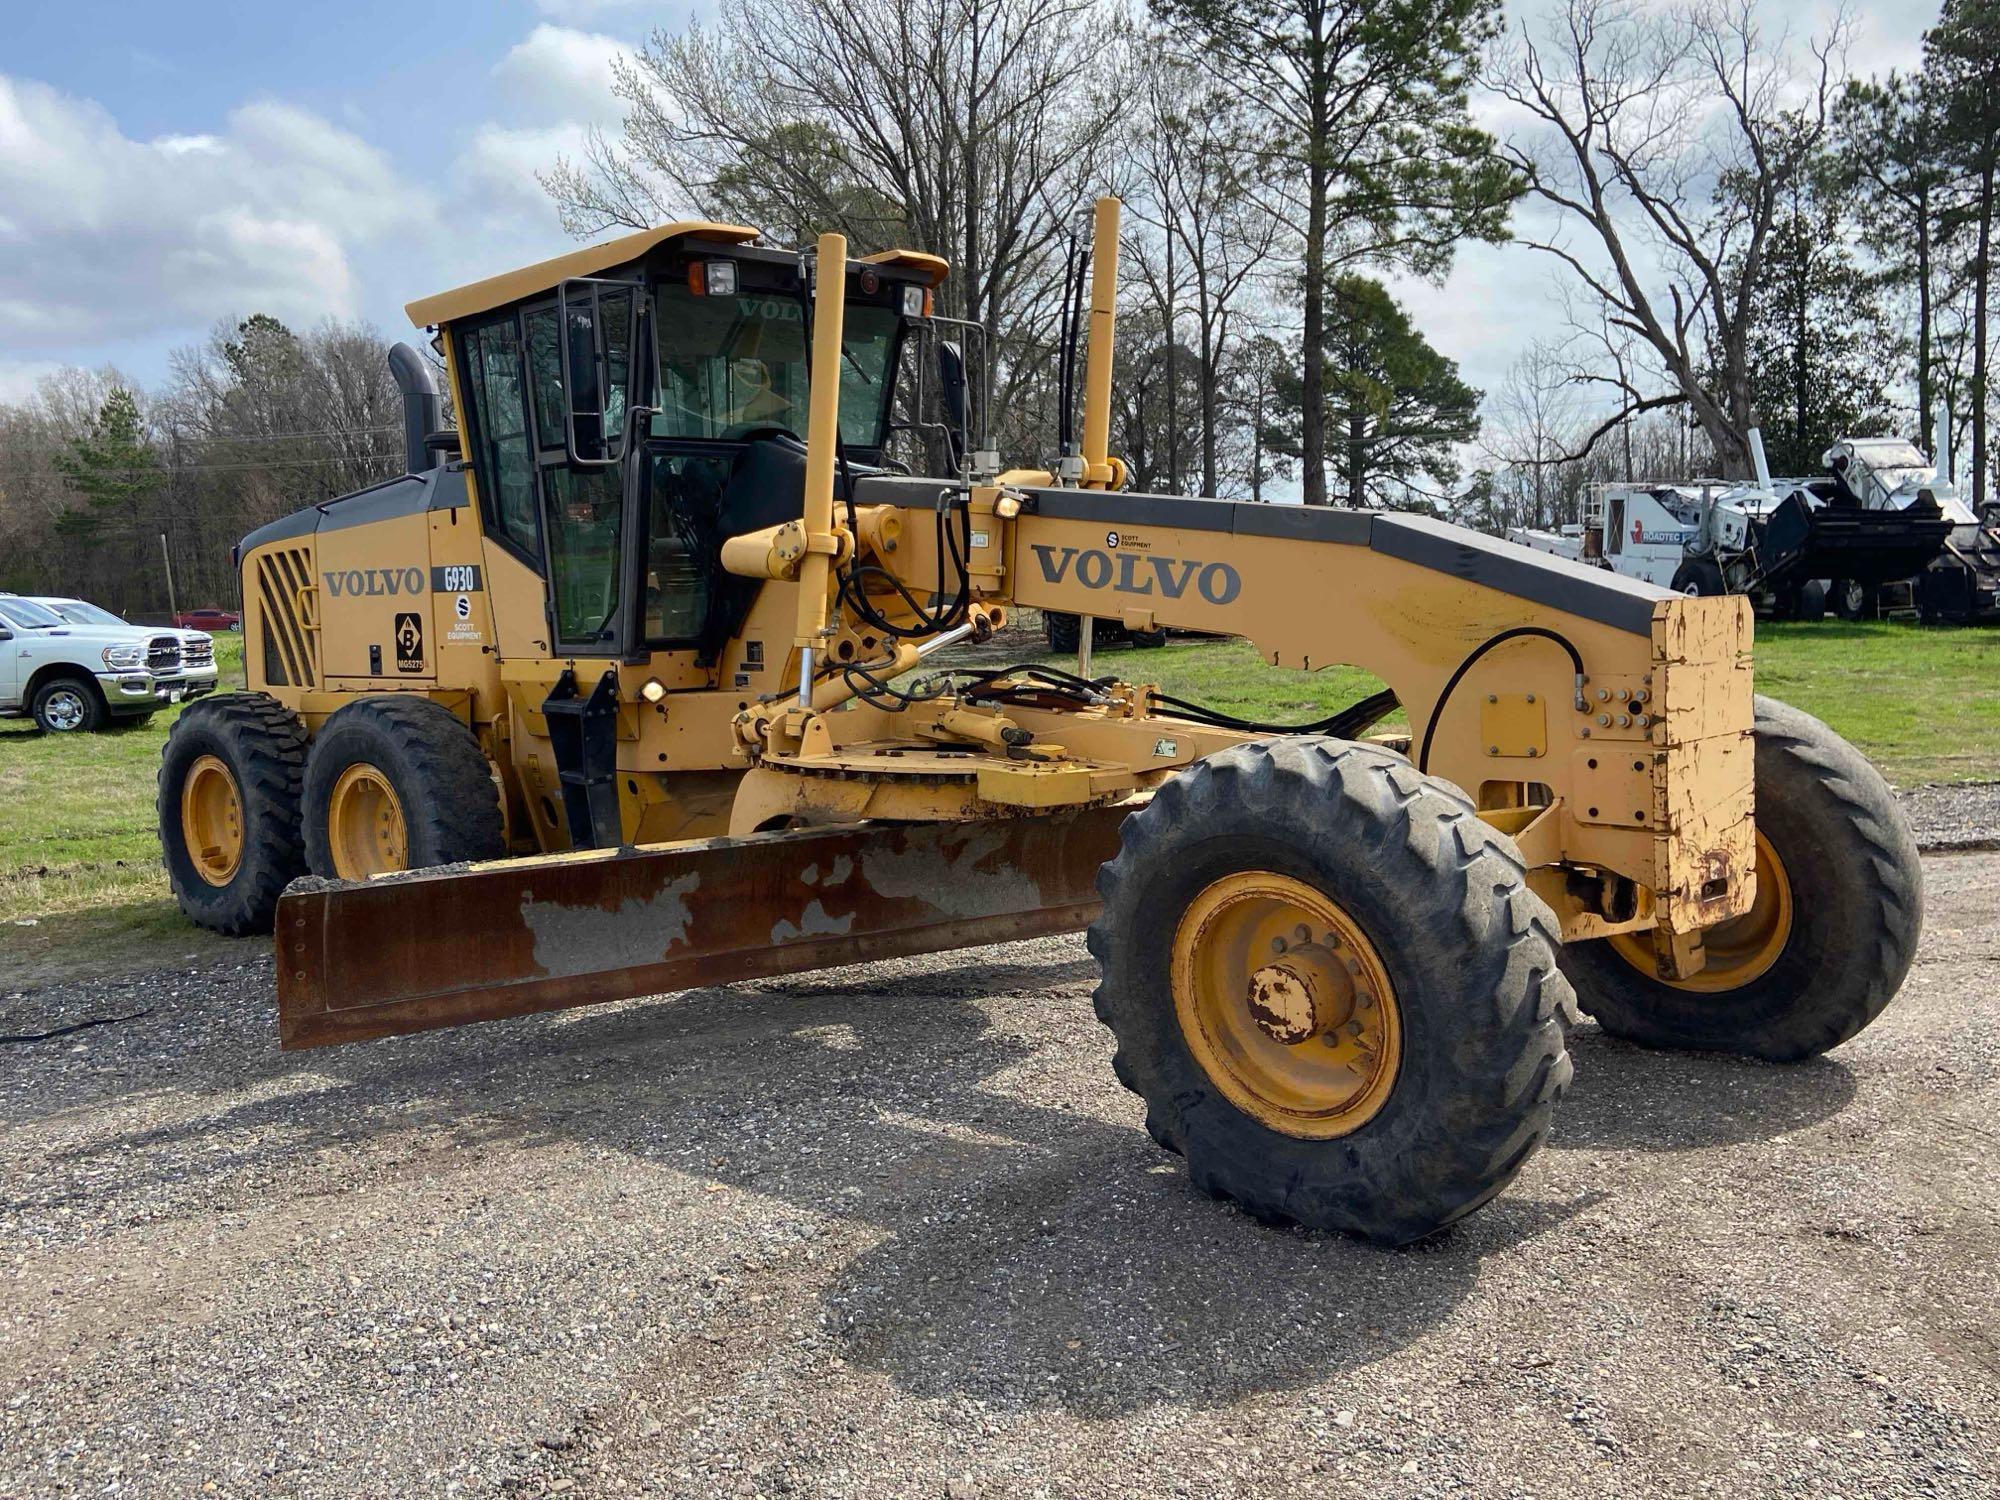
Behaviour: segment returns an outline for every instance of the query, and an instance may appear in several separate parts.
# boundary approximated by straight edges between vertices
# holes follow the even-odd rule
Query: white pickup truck
[[[0,718],[31,716],[42,730],[54,733],[96,730],[114,722],[134,722],[174,703],[212,693],[218,682],[212,638],[202,632],[147,628],[89,618],[71,619],[40,602],[17,595],[0,594]]]

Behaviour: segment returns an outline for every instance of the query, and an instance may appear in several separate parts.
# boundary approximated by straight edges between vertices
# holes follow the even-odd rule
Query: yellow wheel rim
[[[1349,1134],[1373,1118],[1393,1092],[1401,1057],[1400,1010],[1383,962],[1369,938],[1339,904],[1303,881],[1271,872],[1245,871],[1212,883],[1193,900],[1174,933],[1171,989],[1182,1034],[1196,1062],[1233,1105],[1272,1129],[1298,1138],[1325,1139]]]
[[[1704,932],[1705,967],[1686,979],[1661,981],[1679,990],[1701,993],[1722,993],[1740,988],[1767,972],[1782,954],[1794,925],[1794,898],[1785,866],[1761,831],[1756,836],[1755,894],[1750,911]],[[1657,975],[1654,940],[1650,930],[1614,935],[1607,940],[1628,963],[1649,975]]]
[[[328,839],[336,875],[353,881],[408,868],[407,833],[401,802],[386,775],[368,762],[357,762],[344,770],[334,784],[328,806]]]
[[[184,845],[196,874],[207,884],[218,887],[228,886],[240,866],[244,845],[242,802],[235,778],[226,764],[215,755],[202,755],[193,762],[182,785],[180,812]]]

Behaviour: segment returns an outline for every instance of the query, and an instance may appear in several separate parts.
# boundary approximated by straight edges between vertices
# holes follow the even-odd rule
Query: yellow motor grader
[[[1751,611],[1740,598],[1688,598],[1411,515],[1130,493],[1108,443],[1118,205],[1101,202],[1091,260],[1081,428],[1049,469],[1004,468],[990,446],[977,328],[935,315],[944,262],[910,250],[851,259],[840,235],[781,251],[742,226],[677,222],[411,304],[444,360],[457,428],[443,433],[427,363],[400,346],[411,472],[264,527],[239,544],[250,690],[194,704],[173,727],[159,777],[159,818],[172,885],[191,919],[226,932],[274,931],[282,1044],[316,1046],[741,979],[1088,928],[1118,1078],[1144,1098],[1148,1128],[1201,1186],[1258,1214],[1400,1243],[1453,1221],[1500,1190],[1544,1137],[1571,1070],[1563,1030],[1570,993],[1610,1031],[1646,1044],[1803,1059],[1854,1035],[1895,995],[1922,922],[1915,846],[1878,774],[1817,720],[1753,695]],[[939,648],[990,639],[1017,606],[1245,638],[1276,668],[1364,667],[1388,688],[1306,724],[1253,723],[1141,684],[1039,664],[953,668]],[[899,447],[942,455],[928,476],[894,460]]]

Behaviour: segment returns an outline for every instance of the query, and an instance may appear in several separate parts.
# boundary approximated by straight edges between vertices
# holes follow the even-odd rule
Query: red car
[[[239,626],[241,616],[237,613],[211,606],[180,611],[172,616],[172,624],[177,628],[209,631],[232,630]]]

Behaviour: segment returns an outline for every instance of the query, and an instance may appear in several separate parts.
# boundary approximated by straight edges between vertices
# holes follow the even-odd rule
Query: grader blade
[[[300,1049],[853,963],[1061,933],[1086,927],[1099,908],[1094,875],[1117,851],[1119,826],[1139,801],[1062,815],[931,824],[874,824],[525,859],[380,877],[364,882],[300,880],[280,900],[275,924],[281,1045]]]

